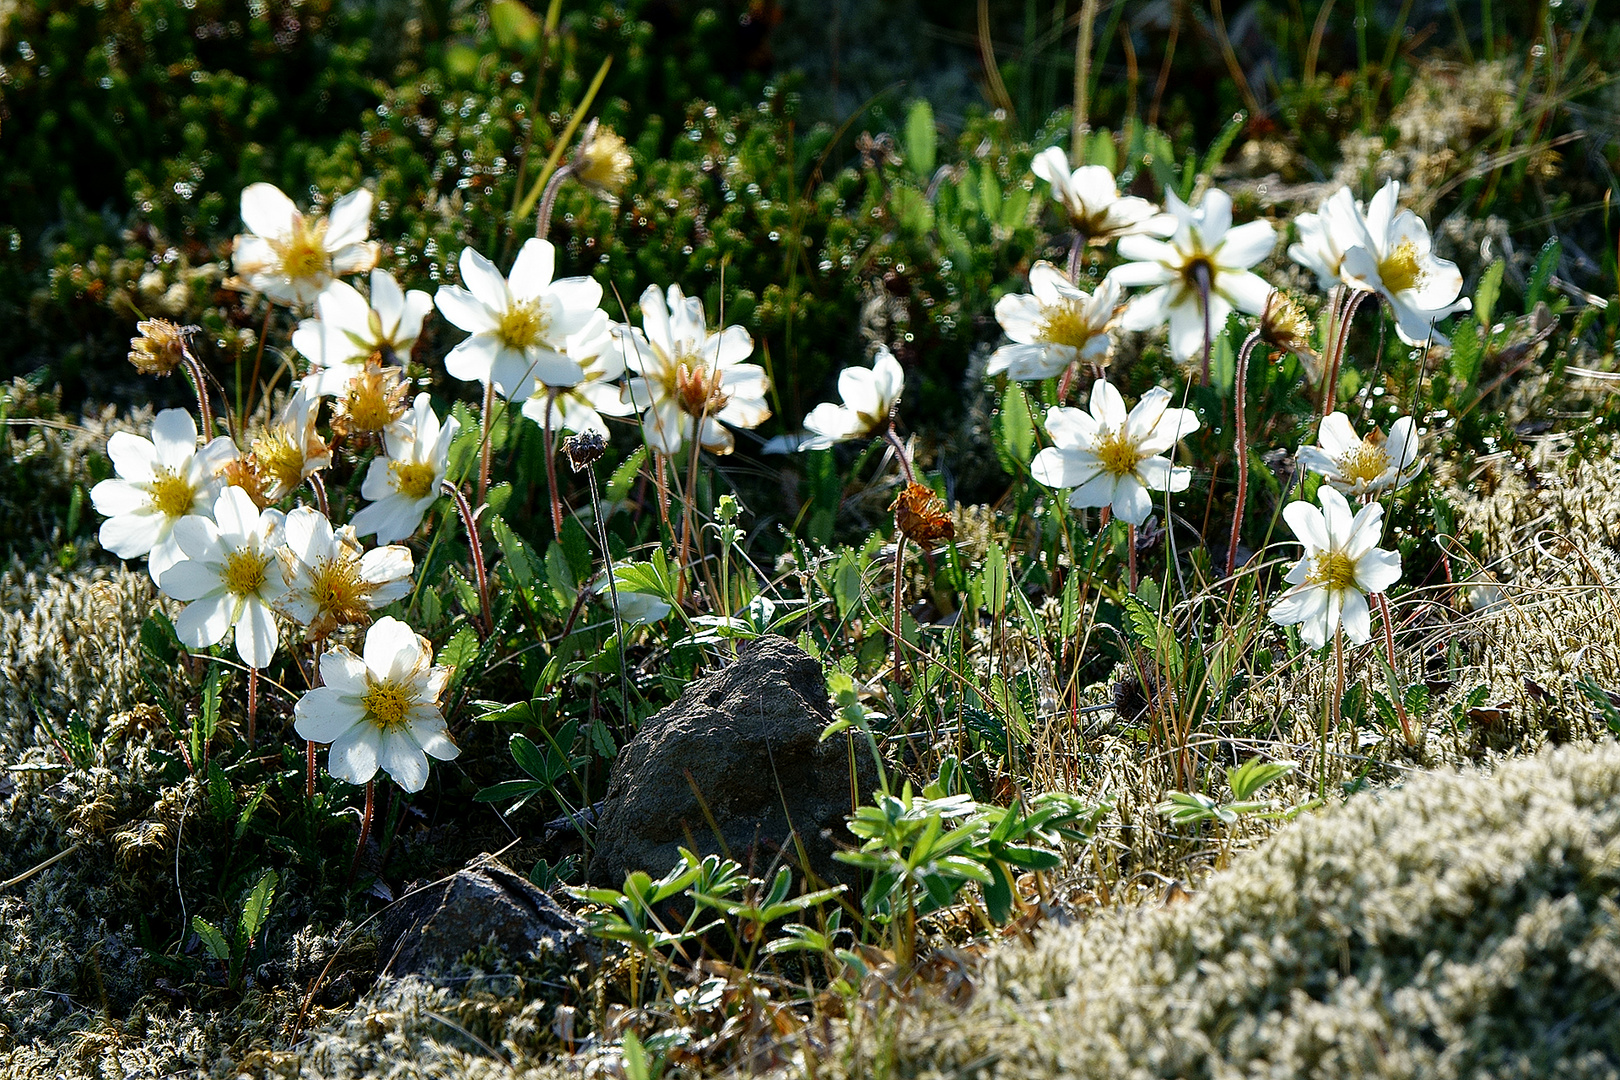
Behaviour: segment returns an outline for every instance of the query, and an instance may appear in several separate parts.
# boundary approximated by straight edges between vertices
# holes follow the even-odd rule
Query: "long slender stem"
[[[202,435],[205,442],[213,438],[213,416],[206,385],[206,377],[198,360],[192,352],[188,344],[182,337],[182,353],[184,365],[197,395]]]
[[[1089,131],[1089,85],[1094,27],[1100,0],[1082,0],[1075,61],[1074,102],[1070,156],[1071,165],[1077,167],[1084,163],[1084,137]]]
[[[317,769],[317,743],[312,740],[306,740],[306,799],[313,804],[316,793]],[[311,642],[313,677],[311,681],[312,687],[321,685],[323,681],[320,670],[320,657],[323,650],[324,638],[315,638]]]
[[[907,483],[916,483],[912,466],[904,443],[898,435],[891,420],[890,424],[884,429],[883,436],[893,449],[898,459]]]
[[[481,447],[479,481],[477,493],[479,503],[483,503],[487,492],[491,463],[491,429],[495,395],[493,379],[485,387],[481,423]]]
[[[904,557],[907,538],[896,523],[896,547],[894,561],[893,615],[894,619],[894,652],[893,665],[894,679],[898,685],[901,678],[903,667],[902,641],[903,637],[903,591]]]
[[[555,458],[555,440],[552,419],[553,410],[559,390],[554,387],[548,387],[543,428],[546,467],[554,533],[560,543],[563,524],[563,510],[559,491]]]
[[[1391,613],[1386,596],[1380,593],[1375,595],[1374,599],[1382,621],[1388,661],[1391,672],[1395,672],[1396,656]],[[1410,720],[1400,693],[1392,687],[1392,702],[1408,746],[1416,746],[1416,741]]]
[[[261,367],[270,322],[274,307],[266,299],[266,310],[260,333],[246,400],[241,419],[245,423],[253,412]]]
[[[622,703],[628,713],[629,682],[624,657],[626,643],[617,594],[612,558],[595,477],[594,468],[587,468],[586,472],[593,508],[593,515],[596,525],[607,577],[618,647]]]
[[[1203,318],[1204,341],[1201,365],[1200,385],[1209,386],[1211,380],[1212,330],[1210,304],[1211,283],[1209,270],[1207,264],[1199,263],[1195,269],[1195,275],[1199,289],[1202,314]]]
[[[454,500],[467,535],[480,601],[483,624],[481,638],[487,638],[493,631],[493,621],[486,570],[475,516],[471,507],[459,487],[446,480],[441,483],[441,489]]]
[[[1130,591],[1135,594],[1138,584],[1137,555],[1136,550],[1137,526],[1128,524],[1127,552],[1128,574]]]
[[[256,716],[258,704],[258,690],[259,672],[257,668],[249,666],[248,672],[247,735],[247,742],[250,748],[254,745],[256,733]]]
[[[324,482],[318,473],[311,473],[308,478],[308,482],[315,496],[320,513],[327,518],[331,517],[328,495]]]
[[[365,801],[362,821],[356,850],[349,875],[349,881],[353,883],[364,848],[368,839],[374,813],[374,795],[375,779],[367,782],[365,790]]]
[[[1085,233],[1077,229],[1072,241],[1067,263],[1067,274],[1071,283],[1078,283],[1078,273],[1082,256],[1087,244],[1087,238]]]
[[[1245,509],[1249,474],[1246,407],[1248,369],[1252,353],[1261,338],[1261,331],[1257,329],[1246,338],[1238,356],[1235,374],[1235,414],[1237,469],[1237,487],[1225,574],[1231,576],[1235,570],[1242,521]]]

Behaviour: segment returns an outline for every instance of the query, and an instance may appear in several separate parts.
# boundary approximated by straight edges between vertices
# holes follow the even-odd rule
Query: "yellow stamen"
[[[1307,578],[1307,583],[1320,586],[1335,591],[1339,591],[1355,587],[1356,581],[1356,563],[1342,552],[1332,551],[1324,551],[1315,556],[1311,570]]]
[[[436,478],[436,470],[431,463],[391,462],[389,466],[392,482],[395,488],[410,499],[417,500],[427,497],[433,490]]]
[[[362,700],[368,716],[372,721],[385,730],[404,725],[416,700],[410,688],[394,680],[372,681],[368,680],[368,688]]]
[[[1341,476],[1348,482],[1358,487],[1374,483],[1382,477],[1390,465],[1390,460],[1382,443],[1370,435],[1366,439],[1349,449],[1336,463]]]
[[[305,455],[288,431],[283,428],[277,428],[267,432],[253,443],[252,449],[263,471],[273,479],[278,490],[284,493],[296,488],[304,480]]]
[[[313,570],[310,589],[311,596],[320,612],[332,615],[338,622],[349,623],[361,621],[364,617],[367,596],[372,587],[359,576],[357,559],[339,556],[321,561]]]
[[[684,357],[675,364],[675,395],[684,411],[694,416],[714,416],[727,406],[730,398],[722,391],[720,372],[711,369],[701,360],[695,357]]]
[[[222,579],[228,591],[237,596],[256,595],[266,582],[266,569],[270,557],[254,550],[245,548],[232,551],[227,557]]]
[[[1129,439],[1123,427],[1117,431],[1105,428],[1102,432],[1094,453],[1105,471],[1116,476],[1123,476],[1133,474],[1141,458],[1134,443]]]
[[[1378,265],[1379,278],[1390,292],[1399,293],[1419,286],[1427,275],[1420,264],[1418,251],[1414,241],[1408,238],[1401,241]]]
[[[180,517],[190,512],[196,496],[196,490],[183,473],[159,466],[155,470],[155,475],[148,488],[153,505],[162,513],[171,518]]]
[[[405,393],[409,388],[399,381],[396,368],[377,368],[369,365],[349,381],[344,400],[339,407],[339,415],[334,421],[334,428],[352,432],[375,433],[383,431],[403,414]]]
[[[1096,332],[1082,312],[1079,305],[1074,303],[1060,303],[1051,305],[1042,305],[1039,324],[1038,336],[1047,343],[1068,346],[1078,349],[1084,348]]]
[[[517,302],[503,314],[495,333],[499,341],[506,347],[519,350],[527,348],[541,341],[548,329],[548,320],[540,310],[538,301]]]
[[[328,222],[323,218],[310,222],[299,214],[295,219],[291,237],[283,242],[270,241],[280,261],[282,272],[292,279],[317,277],[326,272],[329,266],[329,256],[325,249],[324,238]]]

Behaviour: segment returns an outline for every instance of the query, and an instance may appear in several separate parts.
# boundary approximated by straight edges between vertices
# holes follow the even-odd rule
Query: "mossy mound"
[[[995,952],[968,1007],[911,1002],[871,1023],[836,1056],[842,1075],[1034,1077],[1613,1077],[1620,1072],[1620,747],[1580,750],[1568,748],[1505,765],[1493,774],[1445,773],[1426,776],[1401,789],[1366,796],[1285,829],[1190,900],[1150,911],[1120,909],[1079,927],[1044,935],[1035,946]]]

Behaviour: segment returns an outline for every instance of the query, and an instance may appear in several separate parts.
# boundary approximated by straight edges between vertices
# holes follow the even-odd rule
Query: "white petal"
[[[190,648],[202,648],[214,645],[224,638],[229,629],[236,601],[228,594],[221,592],[197,600],[188,605],[176,619],[174,625],[177,638]]]
[[[506,280],[492,262],[469,246],[463,249],[459,261],[460,274],[464,285],[480,303],[494,312],[504,312],[510,308],[512,300]]]
[[[1356,565],[1356,584],[1370,594],[1385,592],[1400,580],[1402,569],[1401,557],[1398,551],[1375,548],[1361,556]]]
[[[172,523],[168,517],[154,510],[120,514],[109,518],[101,526],[97,536],[101,546],[120,558],[133,559],[151,552],[156,545],[169,535]],[[154,575],[162,571],[155,570]]]
[[[1101,472],[1101,466],[1095,456],[1085,451],[1065,450],[1055,447],[1046,447],[1036,454],[1031,464],[1031,475],[1037,482],[1054,489],[1082,486]]]
[[[405,731],[390,731],[383,734],[379,744],[378,761],[381,768],[407,793],[419,792],[425,785],[428,775],[427,761],[423,751]]]
[[[444,720],[435,709],[429,716],[411,721],[410,730],[413,737],[425,753],[440,760],[453,760],[459,756],[461,751],[450,738]]]
[[[377,772],[381,732],[374,723],[364,722],[355,725],[334,740],[328,754],[328,770],[334,777],[356,785],[362,785],[372,780]]]
[[[1276,230],[1269,221],[1255,220],[1228,230],[1218,252],[1218,265],[1223,270],[1244,270],[1264,260],[1275,248],[1277,237]]]
[[[329,686],[320,686],[305,692],[296,704],[294,730],[304,740],[319,743],[333,743],[363,719],[363,713],[350,701],[344,700],[337,690]]]
[[[183,409],[165,409],[155,417],[152,428],[152,442],[157,463],[172,470],[182,469],[197,449],[197,426],[189,412]]]
[[[1286,505],[1283,510],[1283,517],[1296,536],[1305,545],[1307,557],[1329,549],[1331,545],[1322,511],[1304,500],[1296,500]]]
[[[278,627],[272,611],[263,601],[255,597],[246,600],[241,614],[235,623],[235,642],[238,653],[245,664],[252,668],[261,669],[269,665],[274,658],[279,639]]]
[[[1342,606],[1341,619],[1347,640],[1352,646],[1365,644],[1371,639],[1370,616],[1367,598],[1360,592],[1352,588],[1343,590],[1340,593]]]
[[[1118,481],[1112,503],[1115,515],[1129,524],[1138,526],[1145,522],[1152,511],[1152,498],[1144,486],[1133,476],[1121,476]]]
[[[1090,412],[1098,424],[1115,431],[1123,429],[1128,422],[1129,416],[1122,397],[1117,389],[1105,379],[1098,379],[1093,384],[1090,402]]]
[[[272,184],[261,182],[250,185],[242,191],[240,205],[241,217],[247,228],[260,237],[278,239],[290,234],[297,212],[296,207],[286,195]]]
[[[535,299],[546,293],[552,282],[555,263],[555,253],[553,245],[543,238],[532,237],[526,240],[517,257],[508,281],[508,286],[514,299],[521,302]]]
[[[475,334],[489,333],[498,327],[498,317],[470,291],[461,287],[449,284],[440,286],[434,297],[434,302],[446,319],[459,328]]]
[[[167,568],[162,574],[158,583],[164,594],[181,601],[194,601],[211,594],[222,592],[224,587],[218,572],[202,562],[190,560],[182,560]]]
[[[324,239],[326,249],[333,253],[364,241],[368,234],[373,201],[370,191],[360,188],[343,196],[332,205],[328,218],[328,230]]]
[[[108,438],[107,451],[118,477],[126,481],[149,482],[155,477],[155,469],[160,463],[157,449],[151,440],[126,432],[115,432]],[[195,437],[191,445],[195,446]]]
[[[320,660],[320,670],[322,681],[335,692],[347,697],[358,698],[364,695],[368,688],[366,665],[362,659],[346,647],[340,646],[322,653]]]
[[[363,649],[363,657],[369,671],[377,679],[401,679],[417,669],[423,661],[423,651],[417,635],[406,623],[392,617],[385,617],[373,625],[367,632]]]

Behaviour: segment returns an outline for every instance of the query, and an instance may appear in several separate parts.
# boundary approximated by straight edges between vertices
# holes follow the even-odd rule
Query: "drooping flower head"
[[[250,232],[237,236],[233,252],[234,268],[247,279],[248,285],[276,302],[288,305],[310,305],[335,276],[364,272],[376,265],[379,253],[377,243],[367,240],[373,195],[362,187],[336,200],[328,215],[304,215],[282,191],[270,184],[260,182],[245,188],[241,197],[241,217]]]
[[[718,333],[708,332],[701,300],[684,296],[678,285],[670,285],[667,295],[652,285],[641,295],[642,329],[621,324],[613,329],[625,363],[637,375],[627,380],[622,393],[625,403],[642,412],[643,435],[650,449],[670,456],[678,452],[698,433],[698,441],[711,452],[725,454],[734,450],[734,438],[724,425],[753,429],[771,415],[765,400],[770,382],[762,366],[743,362],[753,353],[753,339],[742,326],[730,326]]]
[[[166,319],[156,318],[137,322],[137,336],[131,339],[128,359],[138,372],[151,375],[166,376],[182,363],[184,356],[184,335],[186,329]]]
[[[174,623],[176,635],[187,647],[202,648],[216,644],[235,628],[235,647],[244,664],[259,670],[270,664],[280,640],[273,607],[286,587],[276,559],[283,516],[276,510],[260,510],[243,490],[232,486],[221,491],[213,507],[213,519],[191,514],[176,523],[175,532],[184,557],[164,571],[157,584],[171,598],[189,602]]]
[[[432,408],[430,396],[424,392],[416,397],[412,412],[384,433],[385,454],[371,460],[360,494],[370,502],[356,513],[351,522],[357,536],[376,535],[378,543],[387,544],[406,539],[416,531],[424,515],[438,497],[447,472],[450,446],[459,428],[459,420],[449,415],[442,424]]]
[[[1320,376],[1321,360],[1312,347],[1313,324],[1303,307],[1287,293],[1279,289],[1273,289],[1268,296],[1260,321],[1259,328],[1262,340],[1275,348],[1292,353],[1300,359],[1311,381],[1316,381]]]
[[[310,476],[331,464],[331,449],[317,431],[319,400],[300,387],[289,399],[278,417],[252,444],[252,455],[266,484],[263,495],[270,502],[279,501],[298,488]]]
[[[578,384],[585,375],[570,340],[590,325],[601,304],[602,286],[589,276],[554,279],[555,249],[549,241],[532,237],[522,246],[509,277],[504,277],[494,264],[470,247],[463,249],[458,263],[464,287],[443,284],[435,294],[435,303],[448,321],[473,335],[456,346],[445,359],[446,370],[456,378],[492,385],[509,401],[529,398],[537,382],[556,388]]]
[[[429,757],[449,761],[459,756],[438,704],[450,676],[450,668],[433,665],[431,645],[397,618],[384,617],[368,628],[361,656],[342,646],[323,653],[319,661],[323,685],[304,693],[295,707],[295,733],[314,743],[329,743],[328,770],[336,778],[358,786],[370,782],[381,767],[406,793],[419,792],[427,782]]]
[[[291,338],[295,348],[310,361],[310,370],[303,382],[312,396],[344,396],[351,380],[369,367],[404,363],[414,345],[427,315],[433,310],[433,299],[423,290],[402,291],[392,275],[380,269],[371,271],[369,300],[347,282],[332,281],[315,300],[317,318],[302,320]]]
[[[1130,330],[1145,330],[1168,323],[1171,353],[1179,361],[1185,361],[1203,351],[1206,325],[1203,292],[1208,289],[1208,327],[1211,335],[1219,335],[1233,309],[1256,315],[1263,313],[1270,285],[1248,269],[1268,257],[1277,240],[1272,224],[1261,219],[1235,227],[1231,226],[1231,198],[1222,191],[1211,188],[1196,208],[1189,207],[1172,192],[1167,193],[1167,206],[1176,219],[1176,229],[1166,241],[1136,234],[1120,240],[1119,254],[1128,261],[1108,274],[1121,286],[1154,286],[1150,291],[1132,299],[1123,316],[1123,325]]]
[[[594,432],[606,438],[608,431],[602,415],[625,416],[634,412],[634,408],[622,400],[621,387],[615,382],[626,370],[623,353],[611,332],[611,325],[605,313],[598,310],[587,327],[577,334],[570,348],[582,370],[582,378],[572,386],[556,388],[538,382],[521,410],[523,415],[545,428],[547,422],[547,404],[550,400],[550,426],[553,431]]]
[[[1455,263],[1434,256],[1428,226],[1410,210],[1397,211],[1399,182],[1391,180],[1369,202],[1365,220],[1365,241],[1345,251],[1340,276],[1354,287],[1377,293],[1390,307],[1400,338],[1408,345],[1421,345],[1432,339],[1441,346],[1450,341],[1434,330],[1435,322],[1472,307],[1469,298],[1459,298],[1464,280]]]
[[[911,482],[904,486],[889,509],[894,512],[897,530],[901,536],[927,548],[942,540],[952,539],[955,535],[955,523],[944,502],[934,490],[921,483]]]
[[[1420,453],[1414,420],[1409,416],[1400,417],[1392,424],[1387,438],[1376,427],[1364,438],[1357,437],[1346,414],[1335,411],[1323,419],[1319,431],[1319,445],[1303,447],[1297,453],[1298,463],[1322,475],[1328,484],[1345,494],[1366,497],[1387,489],[1404,487],[1421,472],[1425,463]]]
[[[1183,491],[1189,486],[1191,470],[1173,466],[1166,454],[1181,437],[1199,429],[1199,421],[1191,409],[1169,407],[1171,393],[1160,387],[1151,388],[1128,413],[1117,389],[1101,378],[1093,384],[1089,413],[1063,405],[1048,410],[1045,426],[1055,445],[1041,450],[1031,464],[1031,475],[1041,484],[1055,489],[1072,488],[1068,504],[1074,508],[1111,507],[1115,515],[1131,525],[1141,525],[1152,512],[1153,501],[1149,491]]]
[[[1066,153],[1060,147],[1050,147],[1035,157],[1031,171],[1051,185],[1053,198],[1063,207],[1072,227],[1091,244],[1103,244],[1120,237],[1137,234],[1168,235],[1174,227],[1174,219],[1160,212],[1159,208],[1144,199],[1120,194],[1115,177],[1106,167],[1098,165],[1082,166],[1071,171]]]
[[[408,548],[396,545],[381,546],[363,552],[351,525],[334,529],[329,520],[317,510],[301,506],[286,515],[283,534],[285,544],[277,551],[287,590],[278,600],[277,609],[293,621],[306,627],[312,639],[326,638],[341,626],[361,625],[369,621],[370,613],[410,594],[413,560]]]
[[[1044,260],[1030,268],[1030,294],[1008,294],[996,302],[995,316],[1012,343],[999,347],[991,356],[985,371],[989,376],[1005,372],[1014,380],[1037,380],[1059,376],[1075,361],[1101,368],[1107,364],[1112,342],[1111,332],[1121,300],[1121,291],[1116,280],[1106,277],[1090,295],[1076,286],[1064,273]]]
[[[238,454],[230,438],[221,435],[199,450],[196,423],[184,409],[167,409],[154,418],[150,439],[119,431],[109,437],[107,450],[117,476],[99,482],[91,491],[92,505],[107,518],[97,535],[102,546],[120,558],[132,559],[146,554],[153,582],[158,581],[163,572],[184,556],[172,532],[177,521],[190,514],[209,515],[223,483],[221,472]]]
[[[590,190],[609,199],[615,199],[629,181],[633,171],[634,164],[624,139],[593,117],[582,136],[571,161],[572,174]]]
[[[1379,503],[1369,503],[1353,516],[1347,500],[1336,489],[1324,485],[1319,491],[1320,509],[1300,499],[1285,506],[1282,515],[1306,549],[1303,556],[1284,578],[1291,586],[1271,609],[1271,619],[1282,625],[1300,625],[1301,638],[1312,648],[1323,648],[1341,626],[1351,645],[1365,644],[1371,637],[1368,596],[1386,591],[1401,578],[1401,559],[1398,552],[1380,549],[1383,509]]]

